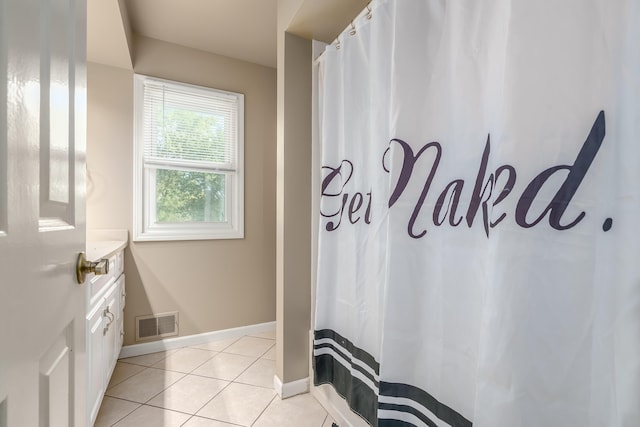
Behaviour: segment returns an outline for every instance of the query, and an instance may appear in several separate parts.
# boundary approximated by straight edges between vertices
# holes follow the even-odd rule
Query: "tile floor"
[[[114,426],[119,427],[231,427],[235,426],[254,427],[332,427],[333,420],[313,397],[307,394],[281,400],[272,388],[275,368],[275,331],[238,338],[214,341],[201,345],[118,360],[94,427]]]

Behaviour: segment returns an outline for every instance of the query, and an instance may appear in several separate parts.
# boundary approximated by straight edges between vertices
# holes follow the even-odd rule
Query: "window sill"
[[[200,231],[193,231],[187,232],[181,231],[177,231],[169,233],[165,231],[160,232],[156,231],[147,231],[143,233],[138,233],[134,232],[133,239],[134,242],[157,241],[180,241],[203,240],[227,240],[244,239],[244,232],[241,230],[233,230],[212,232],[208,230],[202,230]]]

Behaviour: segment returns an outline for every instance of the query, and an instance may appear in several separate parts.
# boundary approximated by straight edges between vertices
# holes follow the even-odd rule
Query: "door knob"
[[[96,262],[87,261],[86,256],[84,252],[80,252],[77,259],[76,268],[76,277],[78,284],[83,284],[86,278],[89,273],[93,273],[96,275],[103,275],[108,274],[109,270],[109,259],[102,259]]]

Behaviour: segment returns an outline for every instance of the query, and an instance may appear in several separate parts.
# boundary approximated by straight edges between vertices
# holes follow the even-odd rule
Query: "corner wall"
[[[309,369],[308,335],[311,323],[311,184],[311,107],[312,83],[311,79],[312,53],[310,41],[285,32],[279,40],[278,77],[278,130],[277,145],[278,149],[277,208],[277,309],[276,374],[282,383],[286,384],[308,377]]]
[[[312,37],[329,43],[343,30],[351,19],[367,5],[367,0],[278,0],[277,47],[278,110],[277,233],[276,282],[277,296],[276,383],[282,383],[282,390],[277,390],[283,398],[304,391],[303,383],[309,379],[309,330],[311,326],[312,254],[312,108]]]

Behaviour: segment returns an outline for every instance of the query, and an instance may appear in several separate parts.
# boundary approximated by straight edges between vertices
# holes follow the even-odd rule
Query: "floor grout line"
[[[266,406],[260,413],[256,418],[251,424],[251,426],[254,426],[262,416],[273,403],[276,398],[277,398],[277,393],[269,402]]]
[[[127,377],[116,383],[112,384],[109,382],[105,391],[116,386],[116,385],[120,384],[125,381],[134,376],[139,374],[147,368],[140,365],[127,364],[133,366],[144,368],[139,371]],[[116,365],[118,363],[117,361]],[[115,371],[115,366],[114,369]]]
[[[221,378],[213,377],[201,374],[192,373],[186,374],[190,376],[195,376],[201,378],[205,378],[212,379],[220,381],[224,381],[229,383],[235,381]]]
[[[183,376],[177,380],[173,382],[167,386],[159,392],[151,397],[151,398],[147,400],[147,401],[143,403],[146,404],[161,394],[169,388],[175,384],[180,381],[188,375],[189,374],[185,374],[181,373]],[[174,371],[170,371],[170,372],[174,372],[175,373]],[[149,405],[147,406],[151,406],[153,405]],[[162,408],[165,409],[167,408]]]
[[[121,417],[114,422],[110,423],[110,427],[114,426],[116,424],[121,421],[142,406],[143,405],[137,402],[132,402],[125,399],[121,399],[109,396],[104,396],[114,399],[122,400],[128,402],[137,404],[138,406],[131,411]],[[104,398],[103,401],[104,403]]]
[[[195,415],[191,415],[192,416],[187,419],[187,421],[186,419],[184,423],[182,423],[180,427],[185,426],[189,421],[195,417]]]
[[[161,409],[172,412],[175,412],[191,416],[193,416],[196,414],[191,414],[191,413],[174,409],[172,409],[148,403],[144,403],[146,404],[142,404],[142,406],[146,406],[156,408]]]
[[[213,396],[203,405],[198,409],[194,415],[195,416],[196,415],[206,406],[218,396],[226,389],[227,389],[232,382],[229,382]]]
[[[213,352],[216,354],[214,354],[209,358],[204,361],[191,370],[189,373],[190,374],[206,363],[208,362],[220,354],[220,352]]]

